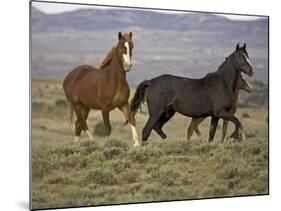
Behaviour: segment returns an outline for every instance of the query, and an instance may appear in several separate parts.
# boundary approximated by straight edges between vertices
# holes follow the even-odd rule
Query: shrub
[[[132,161],[141,163],[145,163],[148,161],[154,161],[161,157],[164,153],[163,152],[159,147],[155,146],[147,146],[147,147],[135,149],[132,149],[128,154],[129,157]]]
[[[93,132],[95,136],[105,137],[107,135],[105,130],[104,125],[102,122],[98,122],[94,127],[94,131]]]
[[[96,151],[94,152],[89,155],[88,154],[89,160],[94,162],[97,161],[102,161],[100,162],[105,161],[106,158],[105,157],[103,153],[98,151]]]
[[[123,180],[127,181],[128,183],[132,183],[136,182],[139,175],[139,172],[136,170],[132,170],[131,168],[131,170],[123,172],[121,176]]]
[[[250,115],[247,113],[243,113],[242,116],[244,118],[250,118]]]
[[[38,178],[42,178],[51,172],[51,165],[49,161],[45,159],[35,158],[37,159],[33,158],[35,159],[32,159],[32,177],[33,179]]]
[[[158,184],[151,184],[144,186],[142,189],[142,191],[145,196],[149,196],[158,197],[160,193],[160,188],[156,185]]]
[[[229,166],[225,166],[221,168],[223,169],[219,172],[218,176],[223,179],[232,179],[237,176],[238,176],[238,168],[235,164],[234,166],[230,165]]]
[[[59,99],[55,101],[55,105],[59,108],[66,108],[67,106],[66,100],[64,99]]]
[[[106,148],[103,150],[103,154],[104,156],[107,160],[112,159],[116,159],[116,158],[124,156],[126,154],[123,148],[117,147],[112,147],[110,148]]]
[[[99,148],[97,144],[95,142],[91,141],[85,141],[84,143],[84,141],[80,143],[80,150],[82,154],[87,155],[92,153],[98,150],[99,150]]]
[[[33,189],[32,194],[32,202],[39,203],[47,203],[54,200],[54,198],[50,191],[49,192],[49,188],[46,186],[41,186],[37,188],[35,189],[37,190]]]
[[[188,185],[192,184],[192,182],[188,176],[182,176],[181,179],[180,178],[182,184],[184,185]]]
[[[131,159],[134,162],[145,163],[148,159],[148,158],[145,153],[145,149],[143,148],[139,148],[141,149],[131,149],[133,150],[129,151],[128,155],[130,160]]]
[[[126,143],[119,140],[113,139],[109,139],[105,144],[105,148],[116,147],[122,148],[124,151],[127,151],[129,147]]]
[[[65,175],[56,175],[49,177],[46,182],[49,184],[57,184],[68,185],[73,183],[73,181],[69,176]]]
[[[113,173],[110,170],[102,168],[97,168],[99,169],[90,170],[84,178],[82,178],[81,183],[83,185],[87,185],[93,183],[101,185],[112,185],[117,183],[117,180]]]
[[[161,172],[159,172],[159,182],[163,185],[168,186],[172,186],[176,184],[176,182],[177,178],[181,175],[180,174],[171,170],[167,171]]]
[[[84,168],[88,165],[89,161],[89,158],[84,156],[79,153],[75,153],[75,154],[64,157],[60,159],[59,164],[60,167],[68,169],[69,168]]]
[[[131,163],[127,161],[119,160],[115,161],[111,164],[111,169],[117,174],[119,174],[126,171],[131,168]]]
[[[189,151],[191,150],[191,144],[184,141],[185,142],[172,141],[170,142],[165,143],[165,146],[163,146],[164,152],[169,155],[174,154],[185,154]]]
[[[228,188],[226,185],[222,184],[218,184],[214,186],[213,191],[213,196],[226,196],[227,193],[229,193]]]

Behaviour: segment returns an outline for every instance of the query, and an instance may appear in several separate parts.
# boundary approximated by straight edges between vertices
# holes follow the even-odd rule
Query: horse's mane
[[[204,78],[209,78],[214,76],[222,74],[221,73],[223,69],[224,71],[224,67],[228,60],[228,57],[226,57],[224,62],[220,65],[216,71],[206,74]]]
[[[116,48],[116,46],[113,46],[112,48],[107,54],[103,60],[100,66],[100,68],[103,68],[109,65],[113,55],[114,51]]]

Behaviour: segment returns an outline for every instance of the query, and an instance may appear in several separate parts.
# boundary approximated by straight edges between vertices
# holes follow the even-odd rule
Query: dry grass
[[[268,126],[266,122],[267,109],[240,108],[238,112],[248,136],[247,140],[237,143],[227,142],[223,144],[219,142],[221,130],[217,132],[216,140],[211,144],[206,142],[210,120],[205,121],[200,127],[204,139],[200,141],[195,135],[190,143],[186,143],[186,127],[191,119],[179,115],[175,116],[164,128],[168,136],[167,140],[163,141],[153,132],[149,139],[148,144],[141,148],[136,149],[132,147],[130,128],[123,125],[125,120],[121,113],[115,109],[111,114],[111,120],[113,128],[111,140],[99,135],[101,118],[100,112],[91,112],[88,123],[95,137],[95,142],[89,142],[86,134],[82,134],[81,143],[73,144],[73,129],[65,118],[67,110],[65,107],[63,93],[61,87],[61,81],[45,81],[39,80],[32,83],[32,171],[33,184],[32,195],[33,208],[41,208],[105,204],[112,203],[120,203],[182,199],[192,199],[196,198],[245,195],[268,194]],[[136,116],[139,135],[147,118],[145,107],[144,112]],[[246,118],[241,115],[248,114]],[[231,126],[229,132],[233,131]]]

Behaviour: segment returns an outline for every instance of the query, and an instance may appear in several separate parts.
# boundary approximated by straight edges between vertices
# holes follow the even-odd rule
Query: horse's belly
[[[211,111],[211,107],[208,105],[204,103],[198,103],[194,101],[190,101],[186,102],[179,101],[173,104],[173,106],[174,110],[186,116],[193,117],[197,117],[206,116],[210,115]]]

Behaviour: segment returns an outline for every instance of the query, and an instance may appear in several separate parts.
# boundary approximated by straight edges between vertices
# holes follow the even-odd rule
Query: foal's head
[[[237,85],[239,89],[246,90],[244,91],[250,92],[254,89],[253,88],[249,82],[240,74],[239,73],[238,82],[237,81],[238,85]]]
[[[131,61],[133,45],[132,36],[132,32],[128,33],[124,33],[123,36],[121,32],[118,33],[118,38],[119,40],[117,46],[117,53],[123,65],[123,68],[126,72],[130,70],[132,66],[132,62]]]
[[[236,45],[236,49],[234,53],[233,52],[235,61],[236,69],[239,70],[240,70],[246,74],[250,76],[253,76],[253,68],[249,60],[248,51],[247,53],[246,47],[246,43],[244,43],[243,47],[239,47],[239,44]]]

